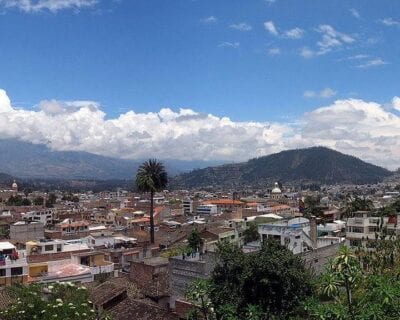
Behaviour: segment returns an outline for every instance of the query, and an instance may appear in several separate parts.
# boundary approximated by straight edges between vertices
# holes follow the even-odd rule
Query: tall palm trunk
[[[151,244],[154,244],[155,241],[154,236],[154,191],[151,191],[150,196],[151,194],[150,211],[150,236]]]

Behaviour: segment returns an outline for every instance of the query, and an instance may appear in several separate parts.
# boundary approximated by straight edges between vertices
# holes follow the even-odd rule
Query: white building
[[[196,209],[196,214],[207,215],[211,215],[216,214],[218,213],[218,209],[217,205],[211,204],[202,204],[204,205],[199,205]]]
[[[31,221],[40,222],[44,225],[48,225],[53,224],[54,214],[54,209],[50,208],[43,208],[45,209],[31,211],[24,213],[22,213],[22,216],[23,220],[27,221]]]
[[[0,286],[4,286],[19,283],[23,283],[27,281],[28,271],[28,264],[25,255],[24,251],[18,251],[14,245],[9,242],[0,242]]]
[[[334,244],[339,243],[344,241],[344,239],[337,237],[317,237],[317,228],[315,218],[310,220],[308,219],[299,217],[285,221],[281,221],[276,223],[261,224],[257,227],[262,240],[271,239],[278,241],[281,245],[285,246],[295,254],[297,254]]]
[[[376,233],[380,231],[382,228],[386,228],[388,233],[388,237],[390,235],[400,236],[400,227],[398,224],[399,218],[400,220],[400,215],[389,217],[379,217],[373,216],[368,212],[356,212],[355,217],[347,219],[346,234],[346,244],[352,247],[367,247],[370,242],[376,239]]]

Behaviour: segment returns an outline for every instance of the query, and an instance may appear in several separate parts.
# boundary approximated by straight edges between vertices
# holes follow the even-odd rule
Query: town
[[[259,189],[217,191],[207,190],[158,190],[150,200],[150,193],[136,192],[120,189],[113,191],[75,193],[57,190],[47,192],[22,189],[17,180],[9,185],[3,185],[0,191],[0,286],[4,287],[17,284],[54,283],[81,283],[88,286],[93,304],[98,312],[110,312],[115,319],[131,319],[132,313],[139,319],[186,319],[187,314],[193,306],[186,298],[186,292],[193,281],[209,277],[215,265],[218,243],[225,242],[235,244],[244,252],[254,252],[260,250],[262,241],[271,239],[302,258],[307,268],[320,275],[329,260],[333,259],[342,244],[354,249],[369,248],[381,230],[387,230],[387,237],[400,235],[398,220],[400,213],[400,185],[394,179],[382,183],[367,185],[339,185],[302,188],[277,182]],[[154,244],[150,238],[150,211],[153,202],[154,222]]]

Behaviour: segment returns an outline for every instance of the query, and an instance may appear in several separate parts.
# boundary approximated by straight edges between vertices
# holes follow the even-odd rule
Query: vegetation
[[[218,320],[227,319],[235,320],[242,319],[285,319],[294,314],[296,309],[300,304],[311,292],[311,276],[306,270],[301,260],[284,247],[273,241],[268,241],[263,244],[261,251],[255,253],[245,254],[235,245],[227,243],[221,243],[218,250],[219,261],[215,268],[209,281],[195,282],[189,289],[187,298],[199,308],[190,314],[191,319],[198,319],[199,313],[205,319],[214,319]]]
[[[154,193],[160,191],[166,188],[168,181],[168,177],[163,164],[155,159],[150,159],[142,164],[139,168],[137,172],[136,179],[136,185],[139,191],[144,192],[150,192],[150,240],[153,245],[154,243]]]
[[[174,179],[173,184],[182,188],[205,187],[215,185],[229,187],[241,185],[254,185],[256,181],[258,185],[272,184],[275,181],[287,182],[292,181],[300,182],[304,184],[311,184],[317,182],[323,184],[350,183],[360,184],[377,182],[390,175],[391,172],[383,168],[364,162],[357,158],[350,156],[322,147],[315,147],[313,148],[291,150],[249,160],[248,162],[225,165],[196,170],[189,173],[182,174]]]
[[[305,207],[304,215],[307,217],[315,216],[318,217],[322,215],[323,211],[323,210],[320,205],[320,197],[307,196],[304,201]]]
[[[67,320],[73,319],[92,320],[99,319],[88,298],[88,294],[86,288],[81,286],[76,286],[71,283],[59,283],[61,284],[44,285],[38,284],[22,285],[14,286],[8,289],[11,296],[15,299],[16,303],[11,304],[8,308],[0,311],[0,319],[5,320],[30,320],[34,319],[41,320],[48,320],[52,319]]]
[[[256,241],[260,239],[260,235],[258,232],[258,226],[257,222],[253,221],[251,222],[250,222],[247,229],[243,232],[244,242],[246,244],[250,242]]]
[[[29,206],[31,205],[31,201],[30,200],[19,195],[15,196],[12,196],[7,200],[6,205],[11,206]]]
[[[203,243],[203,241],[198,230],[195,228],[194,228],[188,237],[188,245],[192,252],[196,252],[201,250],[201,247]]]

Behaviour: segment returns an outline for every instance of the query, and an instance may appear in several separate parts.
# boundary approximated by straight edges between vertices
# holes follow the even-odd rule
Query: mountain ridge
[[[274,181],[304,183],[302,182],[312,183],[333,184],[342,183],[361,184],[378,182],[391,175],[391,171],[375,165],[365,162],[358,158],[324,147],[312,147],[310,148],[288,150],[277,153],[248,160],[247,162],[228,164],[196,170],[178,175],[173,182],[174,187],[179,188],[194,188],[214,186],[220,186],[231,187],[248,185],[253,186],[259,186],[270,184]]]
[[[85,179],[108,180],[118,180],[133,179],[137,169],[144,160],[130,160],[108,157],[80,151],[55,151],[42,144],[34,144],[13,139],[0,139],[0,172],[20,178],[35,179],[39,178],[58,179]],[[222,161],[188,161],[169,159],[163,161],[169,174],[173,176],[179,173],[222,163]]]

